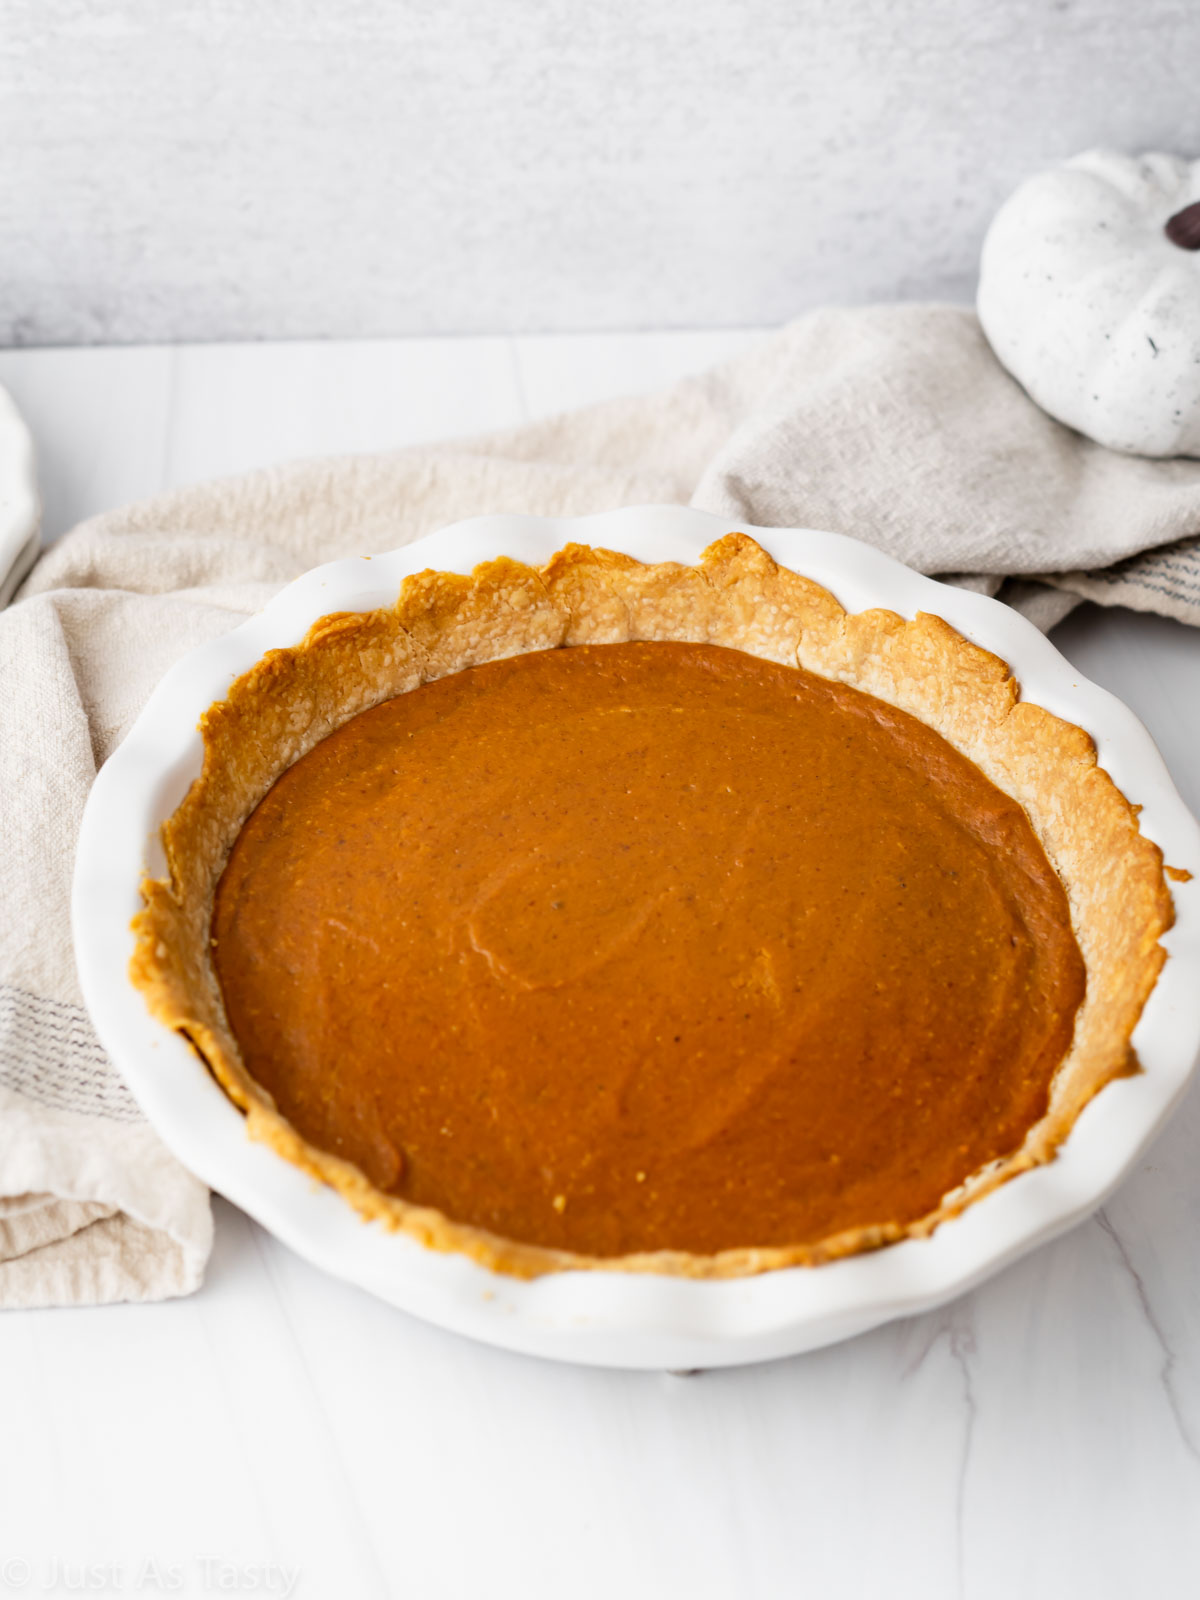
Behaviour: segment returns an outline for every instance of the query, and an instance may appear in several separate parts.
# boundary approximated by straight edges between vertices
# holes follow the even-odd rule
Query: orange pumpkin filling
[[[280,777],[241,830],[215,897],[213,955],[230,1022],[249,1071],[309,1142],[357,1164],[378,1188],[509,1239],[600,1257],[666,1249],[697,1253],[818,1241],[850,1228],[918,1220],[985,1163],[1013,1152],[1047,1107],[1052,1077],[1067,1051],[1086,982],[1064,891],[1022,809],[928,726],[856,689],[730,649],[691,643],[637,642],[548,650],[497,660],[427,683],[351,719]]]

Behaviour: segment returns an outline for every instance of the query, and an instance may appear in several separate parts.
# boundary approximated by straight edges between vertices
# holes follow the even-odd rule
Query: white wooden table
[[[0,1594],[289,1592],[314,1600],[520,1596],[540,1600],[772,1600],[1180,1598],[1200,1593],[1200,1108],[1194,1094],[1142,1166],[1096,1218],[942,1312],[882,1329],[843,1346],[767,1367],[684,1377],[577,1370],[495,1352],[423,1325],[313,1270],[220,1200],[216,1252],[202,1293],[159,1306],[11,1314],[0,1318]],[[749,335],[722,333],[0,353],[0,377],[28,416],[39,445],[49,536],[91,513],[159,489],[304,454],[384,447],[498,424],[669,378],[737,349]],[[1061,627],[1056,642],[1083,670],[1125,698],[1150,726],[1191,805],[1200,806],[1200,636],[1160,619],[1086,609]]]

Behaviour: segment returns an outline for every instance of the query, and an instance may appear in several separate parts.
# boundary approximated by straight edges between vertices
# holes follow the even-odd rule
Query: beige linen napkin
[[[0,1306],[76,1303],[182,1294],[199,1284],[211,1239],[207,1195],[164,1151],[96,1041],[80,1003],[70,947],[68,906],[73,847],[91,776],[125,733],[155,682],[175,659],[260,608],[279,586],[322,560],[389,549],[463,516],[499,512],[576,514],[647,502],[689,502],[746,523],[813,526],[857,535],[918,568],[1006,597],[1048,628],[1082,596],[1200,622],[1200,461],[1152,462],[1108,453],[1046,418],[996,364],[968,310],[910,307],[822,312],[802,320],[725,366],[653,395],[609,403],[475,441],[385,455],[308,463],[181,491],[86,522],[45,554],[0,622]]]

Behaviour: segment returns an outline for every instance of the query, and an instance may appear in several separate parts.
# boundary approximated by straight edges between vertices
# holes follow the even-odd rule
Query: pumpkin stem
[[[1200,250],[1200,201],[1196,201],[1176,213],[1166,222],[1164,230],[1171,242],[1186,250],[1195,251]]]

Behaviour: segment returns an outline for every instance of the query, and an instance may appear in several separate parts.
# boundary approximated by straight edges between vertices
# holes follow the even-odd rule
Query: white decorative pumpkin
[[[1107,447],[1146,456],[1200,455],[1200,163],[1157,152],[1136,158],[1094,150],[1026,181],[997,213],[984,242],[977,304],[980,321],[999,360],[1047,413]]]

